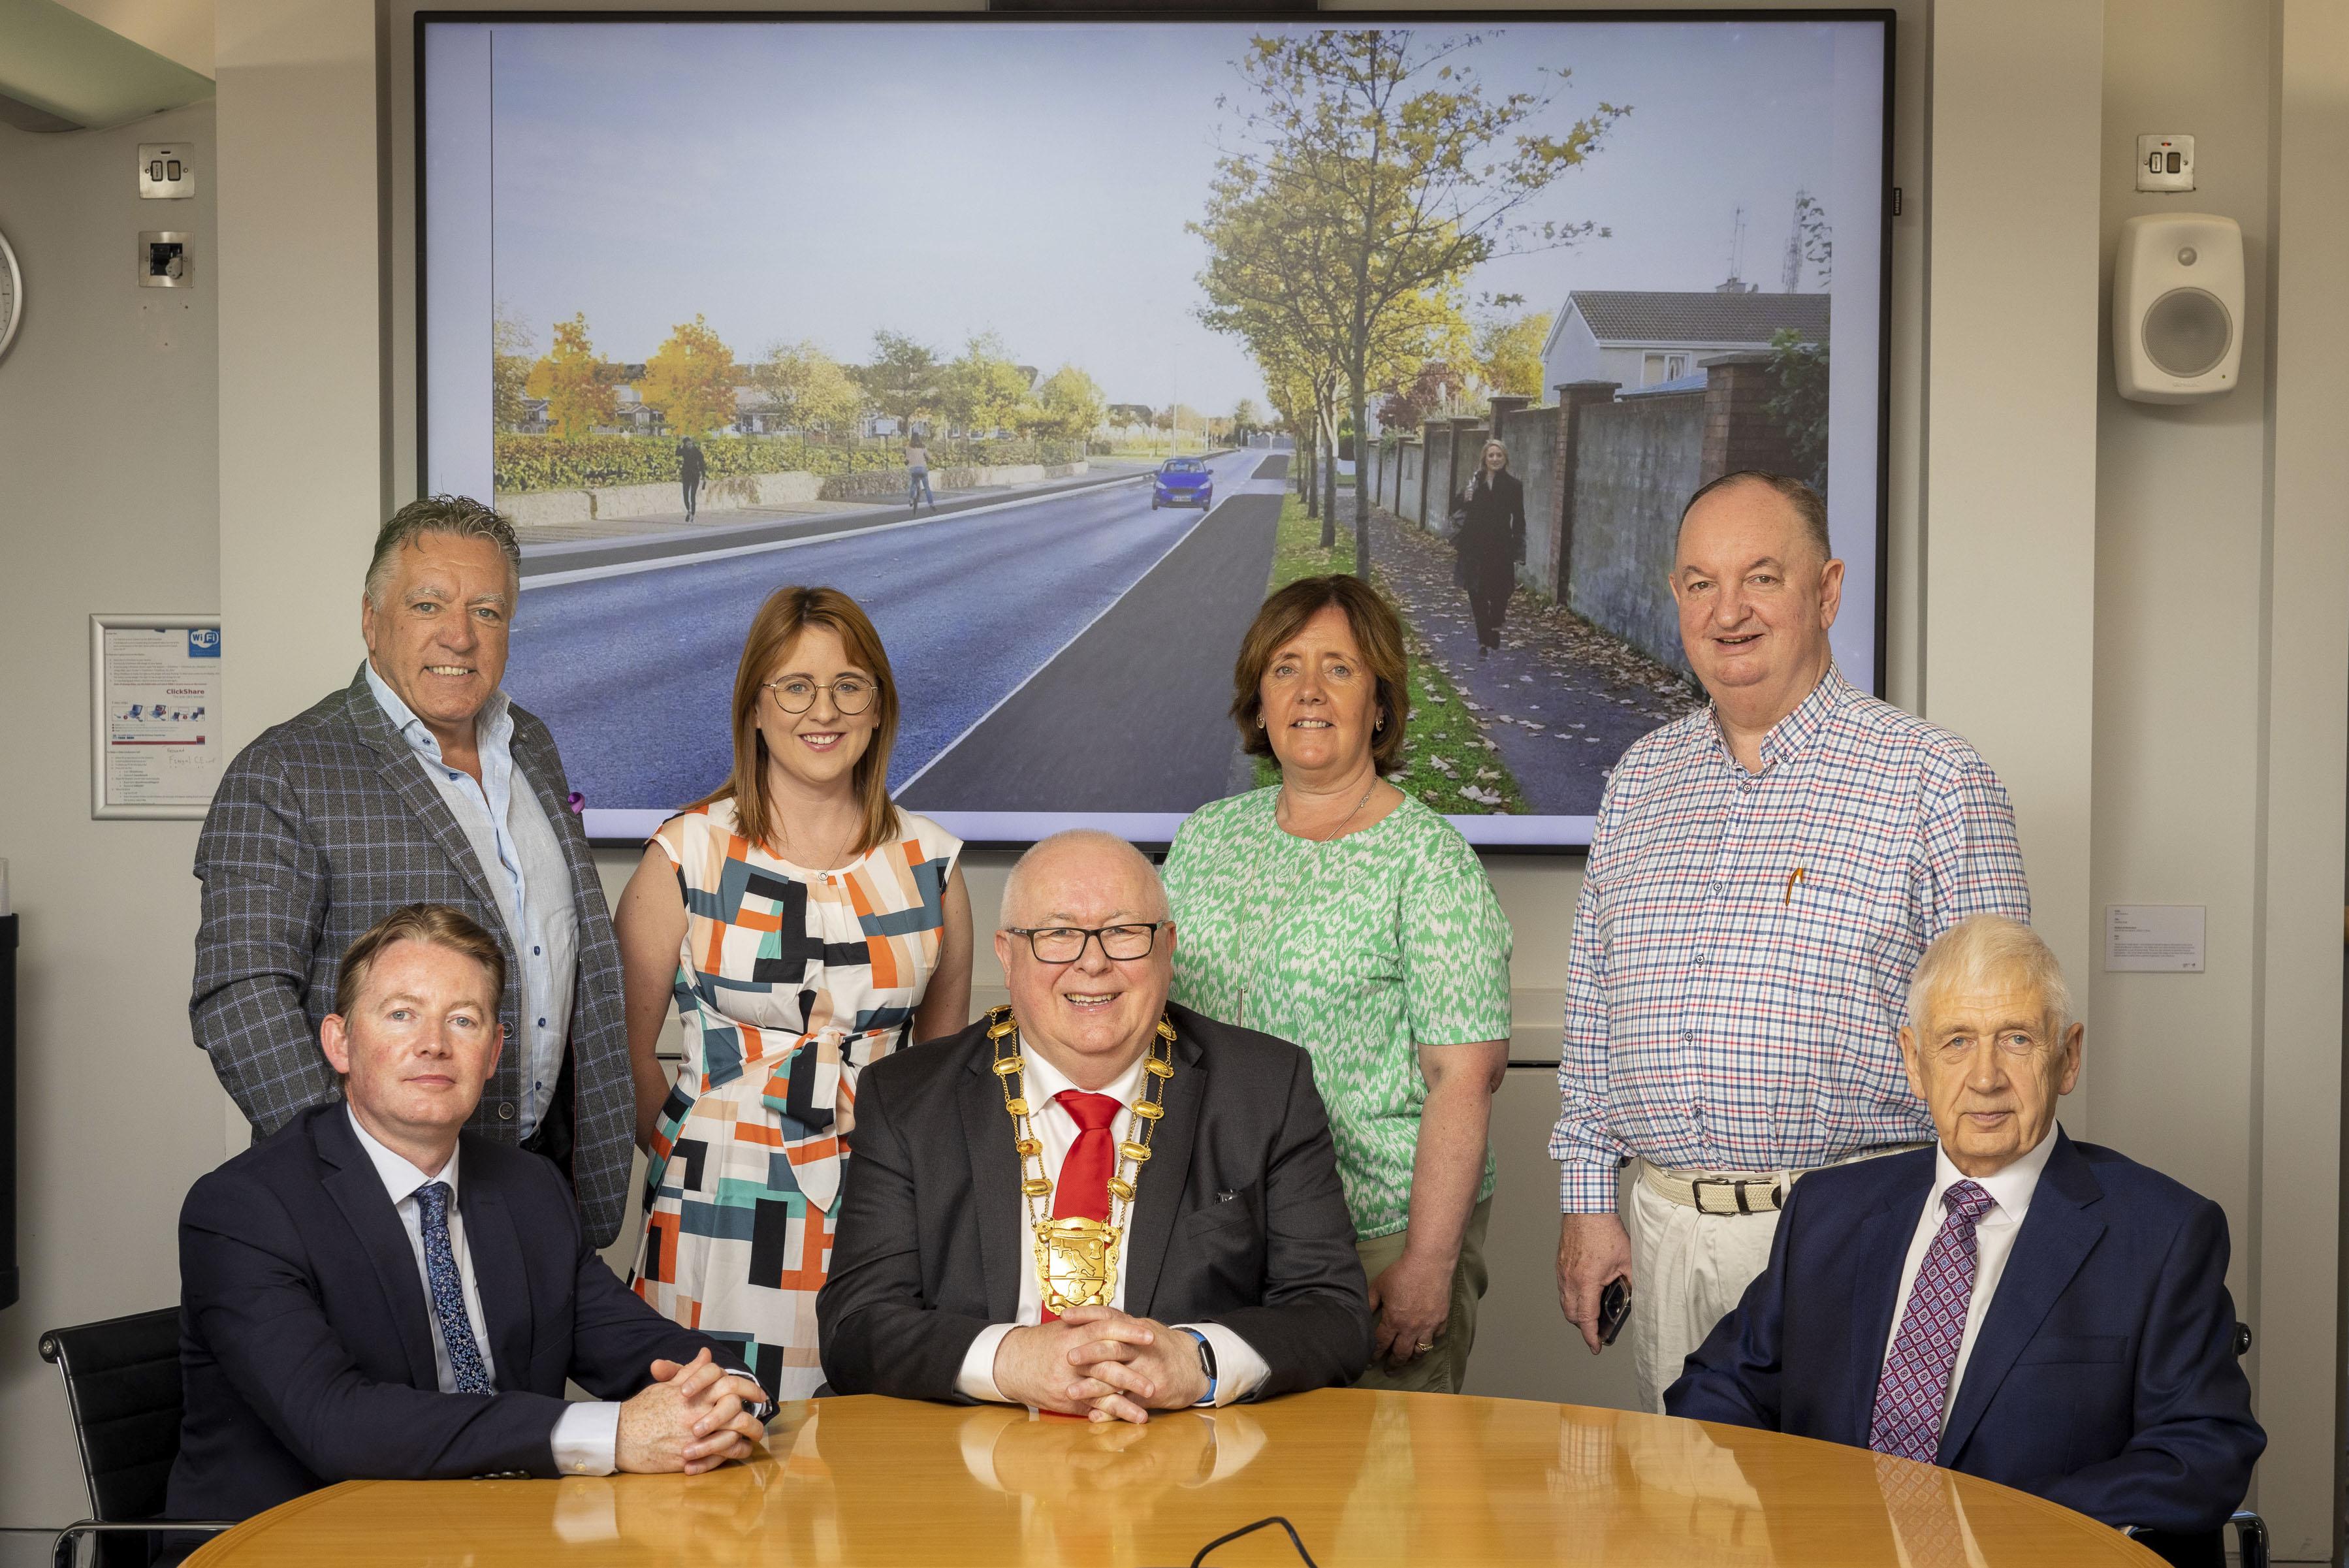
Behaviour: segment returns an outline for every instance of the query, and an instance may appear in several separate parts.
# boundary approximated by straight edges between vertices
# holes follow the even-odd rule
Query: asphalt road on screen
[[[1148,781],[1165,766],[1167,743],[1197,749],[1206,736],[1171,733],[1154,687],[1170,682],[1195,706],[1203,678],[1226,688],[1237,634],[1184,595],[1228,576],[1241,628],[1265,590],[1277,497],[1236,495],[1210,513],[1151,509],[1146,480],[1041,496],[971,515],[948,513],[913,527],[873,529],[715,560],[613,565],[610,576],[524,587],[504,687],[553,729],[573,785],[596,808],[670,808],[699,795],[723,779],[731,763],[727,710],[742,638],[761,602],[784,584],[828,584],[853,595],[873,618],[889,652],[904,706],[890,781],[900,787],[952,746],[973,779],[985,754],[968,744],[982,718],[1034,710],[1011,700],[1112,613],[1141,584],[1144,604],[1165,604],[1180,642],[1103,673],[1099,690],[1125,729],[1133,778]],[[1036,715],[1005,735],[1046,751],[1013,765],[1018,774],[1065,766],[1091,790],[1100,782],[1083,762],[1104,749],[1100,735]],[[1201,530],[1251,559],[1219,575],[1205,568],[1215,551],[1186,554],[1174,574],[1154,572]],[[1265,462],[1260,451],[1213,458],[1218,489],[1227,494]],[[1224,752],[1214,785],[1182,809],[1223,794],[1231,749],[1220,706],[1215,707]],[[1267,518],[1258,530],[1226,526],[1226,507]],[[1038,809],[1083,809],[1083,802],[1066,797]],[[945,804],[919,786],[908,804]]]

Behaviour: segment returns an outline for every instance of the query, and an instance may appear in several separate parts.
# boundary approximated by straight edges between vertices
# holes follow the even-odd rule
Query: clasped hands
[[[656,1381],[620,1406],[616,1459],[618,1470],[634,1473],[703,1473],[730,1460],[746,1459],[764,1433],[764,1426],[750,1410],[766,1400],[757,1384],[715,1362],[706,1347],[688,1364],[657,1358],[648,1368]]]
[[[1104,1306],[1079,1306],[1054,1322],[1013,1329],[998,1345],[992,1371],[999,1392],[1009,1400],[1065,1415],[1083,1415],[1097,1422],[1119,1419],[1146,1424],[1151,1411],[1186,1408],[1198,1403],[1209,1390],[1195,1341],[1189,1333]]]

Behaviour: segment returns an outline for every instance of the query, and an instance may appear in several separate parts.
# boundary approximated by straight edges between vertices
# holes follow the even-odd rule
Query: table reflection
[[[702,1476],[357,1485],[207,1549],[203,1563],[309,1563],[331,1555],[347,1563],[628,1563],[634,1568],[777,1564],[825,1568],[929,1563],[1110,1568],[1185,1563],[1207,1541],[1272,1514],[1285,1516],[1325,1564],[1560,1564],[1574,1568],[1668,1563],[1816,1568],[2034,1568],[2040,1564],[2156,1563],[2116,1532],[2033,1498],[1863,1450],[1638,1414],[1506,1400],[1332,1390],[1221,1410],[1162,1415],[1143,1428],[1039,1417],[1018,1407],[928,1405],[859,1397],[787,1406],[753,1461]],[[1221,1548],[1215,1561],[1238,1568],[1295,1561],[1277,1532]]]

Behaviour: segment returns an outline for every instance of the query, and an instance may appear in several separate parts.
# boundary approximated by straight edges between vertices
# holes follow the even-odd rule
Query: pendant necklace
[[[1129,1106],[1134,1118],[1133,1137],[1118,1145],[1119,1164],[1108,1182],[1112,1210],[1107,1221],[1077,1216],[1050,1217],[1053,1180],[1042,1172],[1042,1144],[1032,1130],[1030,1106],[1024,1094],[1024,1064],[1017,1019],[1009,1006],[996,1006],[988,1014],[987,1034],[995,1050],[992,1071],[998,1075],[1013,1127],[1023,1194],[1034,1242],[1034,1260],[1043,1309],[1058,1316],[1080,1305],[1109,1305],[1114,1295],[1121,1233],[1131,1209],[1142,1167],[1149,1160],[1151,1137],[1164,1112],[1164,1087],[1174,1074],[1170,1052],[1177,1032],[1164,1013],[1150,1042],[1143,1096]]]
[[[1242,939],[1241,956],[1244,964],[1263,955],[1257,939],[1276,928],[1273,916],[1285,916],[1319,868],[1319,861],[1309,861],[1308,869],[1292,881],[1280,901],[1248,925]],[[1288,835],[1306,843],[1329,843],[1342,836],[1368,803],[1379,782],[1375,774],[1350,815],[1328,838],[1319,840],[1305,839],[1302,835]],[[1247,1028],[1247,1010],[1250,983],[1245,977],[1240,987],[1237,1021],[1239,1027]],[[1279,798],[1285,798],[1285,787],[1276,800],[1274,816],[1276,833],[1287,833],[1278,825]]]

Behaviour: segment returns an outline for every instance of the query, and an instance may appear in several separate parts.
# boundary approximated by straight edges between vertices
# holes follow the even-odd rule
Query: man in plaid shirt
[[[1798,480],[1747,470],[1704,485],[1683,510],[1671,580],[1684,647],[1713,706],[1644,736],[1624,753],[1601,804],[1573,928],[1553,1158],[1561,1162],[1560,1306],[1596,1353],[1603,1289],[1619,1277],[1631,1288],[1634,1369],[1643,1407],[1656,1412],[1684,1361],[1766,1264],[1781,1201],[1803,1171],[1930,1141],[1934,1125],[1904,1080],[1898,1044],[1909,976],[1930,941],[1962,917],[1987,910],[2029,922],[2029,898],[2009,799],[1992,772],[1965,741],[1857,691],[1836,670],[1827,635],[1838,609],[1844,563],[1831,557],[1824,501]],[[1618,1171],[1636,1164],[1625,1214],[1618,1218]]]

